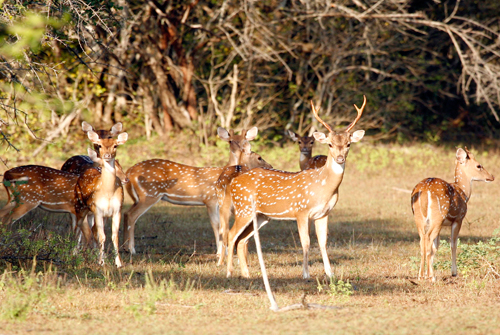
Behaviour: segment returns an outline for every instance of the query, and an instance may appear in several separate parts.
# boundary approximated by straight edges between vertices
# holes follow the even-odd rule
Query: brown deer
[[[293,132],[289,130],[286,131],[291,139],[299,144],[300,153],[299,164],[301,170],[312,169],[321,167],[325,165],[328,156],[323,155],[319,155],[312,157],[312,151],[315,140],[314,136],[300,136]]]
[[[491,182],[495,178],[480,165],[467,149],[458,148],[456,155],[455,182],[450,184],[440,178],[427,178],[418,183],[413,190],[411,197],[412,210],[420,238],[421,261],[418,278],[422,280],[426,278],[435,281],[433,266],[434,257],[438,250],[440,239],[440,232],[443,226],[451,226],[451,235],[450,244],[452,252],[452,261],[451,272],[453,277],[457,275],[456,255],[457,241],[462,222],[467,212],[467,203],[470,198],[472,190],[472,181],[480,181]],[[424,270],[427,262],[427,272]]]
[[[229,220],[232,208],[232,203],[229,185],[232,179],[257,167],[272,168],[270,164],[263,160],[261,156],[251,151],[250,144],[248,143],[244,143],[239,165],[225,167],[219,177],[215,185],[219,209],[219,215],[220,233],[222,244],[222,249],[218,256],[218,266],[223,265],[225,254],[225,249],[227,246],[227,238],[229,230]]]
[[[124,240],[131,254],[135,254],[134,232],[136,221],[152,206],[161,200],[179,205],[206,206],[216,241],[217,253],[220,254],[222,246],[220,242],[219,231],[219,216],[215,184],[223,169],[222,167],[195,167],[181,164],[167,160],[155,159],[141,162],[133,166],[126,172],[130,182],[126,188],[134,203],[125,214]],[[237,165],[240,161],[243,144],[254,139],[257,135],[258,130],[255,126],[249,130],[242,130],[241,135],[235,135],[233,130],[228,131],[219,126],[218,131],[218,137],[230,144],[230,153],[228,165]]]
[[[91,167],[96,165],[99,159],[93,150],[89,148],[89,156],[75,156],[71,158],[62,166],[68,170],[59,170],[48,167],[35,165],[29,165],[13,168],[5,172],[3,182],[8,198],[7,203],[0,211],[0,220],[6,224],[10,224],[18,220],[35,208],[40,208],[52,212],[70,213],[73,231],[76,231],[76,223],[75,200],[74,189],[80,173]],[[126,176],[120,166],[117,172],[126,179]]]
[[[100,251],[99,262],[102,266],[104,263],[104,244],[106,238],[104,232],[104,217],[112,217],[112,239],[116,254],[115,259],[115,263],[117,267],[121,267],[122,263],[119,253],[118,238],[118,234],[121,217],[121,210],[123,202],[123,189],[121,181],[116,175],[117,171],[115,159],[118,145],[124,144],[128,138],[128,133],[120,133],[117,138],[105,138],[101,139],[98,134],[90,129],[87,134],[89,139],[98,147],[98,155],[101,159],[101,171],[94,168],[87,169],[78,179],[75,188],[75,192],[76,202],[75,206],[77,223],[87,241],[91,241],[91,234],[89,226],[83,223],[83,220],[89,211],[93,213]]]
[[[354,105],[358,113],[356,119],[349,125],[345,131],[337,133],[330,126],[320,119],[312,103],[311,107],[316,119],[324,125],[329,131],[328,136],[320,132],[316,132],[312,135],[321,143],[330,145],[326,164],[321,168],[304,170],[296,173],[258,168],[252,170],[233,179],[230,185],[232,200],[235,210],[235,221],[229,233],[228,240],[228,253],[227,276],[231,277],[233,265],[232,259],[235,245],[236,245],[241,268],[242,276],[249,277],[248,268],[245,255],[246,244],[254,232],[254,228],[250,225],[255,216],[258,227],[265,225],[270,219],[289,220],[296,220],[303,250],[303,278],[309,278],[308,261],[308,255],[310,243],[309,233],[311,220],[315,221],[316,232],[323,260],[326,276],[332,276],[331,268],[326,249],[328,226],[328,215],[338,201],[338,190],[343,178],[346,159],[351,143],[360,141],[364,135],[364,130],[358,130],[351,134],[350,132],[360,118],[366,105],[366,96],[361,109]]]

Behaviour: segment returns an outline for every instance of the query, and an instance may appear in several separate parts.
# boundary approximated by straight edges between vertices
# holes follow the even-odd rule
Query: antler
[[[312,99],[310,102],[313,113],[316,119],[322,124],[326,127],[329,132],[333,132],[333,131],[330,126],[319,117],[317,112],[312,101]]]
[[[364,94],[364,101],[362,107],[360,108],[357,107],[355,103],[354,106],[356,109],[358,113],[358,114],[355,120],[349,125],[345,131],[345,132],[349,132],[355,125],[361,117],[361,116],[366,105],[367,99],[366,101],[366,97]]]

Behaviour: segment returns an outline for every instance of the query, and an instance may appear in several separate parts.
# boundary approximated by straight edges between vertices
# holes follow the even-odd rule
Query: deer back
[[[74,188],[79,175],[43,166],[33,165],[27,165],[11,169],[5,172],[3,182],[8,190],[9,196],[13,189],[18,192],[18,196],[21,202],[34,203],[40,203],[50,207],[67,204],[74,204]],[[16,181],[21,182],[13,185]],[[6,186],[8,184],[13,186]]]

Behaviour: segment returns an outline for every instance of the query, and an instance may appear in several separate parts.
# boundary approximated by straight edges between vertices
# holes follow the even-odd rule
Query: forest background
[[[158,137],[159,142],[184,134],[191,147],[216,144],[216,126],[239,129],[257,126],[264,139],[274,144],[283,142],[286,128],[305,136],[313,129],[322,130],[310,113],[310,99],[321,108],[321,115],[328,123],[342,127],[352,119],[354,103],[361,104],[363,93],[368,98],[368,109],[359,126],[368,131],[369,139],[403,143],[422,141],[435,143],[476,142],[495,144],[500,126],[498,112],[500,101],[500,3],[493,1],[410,1],[406,0],[350,1],[201,1],[85,1],[81,0],[37,1],[0,1],[0,134],[3,140],[2,160],[28,161],[58,150],[68,159],[67,151],[84,138],[78,130],[82,119],[102,128],[121,120],[133,138]]]

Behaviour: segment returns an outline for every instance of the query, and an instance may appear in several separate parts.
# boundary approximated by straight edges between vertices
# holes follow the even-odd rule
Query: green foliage
[[[343,303],[348,301],[350,296],[354,293],[352,285],[348,279],[344,281],[343,278],[338,279],[332,276],[328,285],[324,285],[317,279],[317,289],[320,294],[323,290],[324,291],[337,302]]]
[[[48,234],[40,229],[41,225],[31,227],[30,229],[20,228],[16,230],[10,230],[4,226],[0,226],[0,260],[16,264],[22,264],[33,259],[40,261],[45,261],[68,266],[70,268],[79,266],[87,259],[96,257],[91,251],[83,251],[75,252],[77,243],[73,237],[63,236],[56,234]]]
[[[460,239],[458,240],[457,253],[457,263],[458,271],[466,278],[471,278],[472,281],[476,278],[484,278],[490,275],[495,279],[500,271],[500,229],[496,229],[492,238],[484,242],[480,241],[474,244],[466,244],[460,243]],[[451,267],[451,248],[448,240],[441,240],[439,251],[441,260],[435,262],[435,268],[441,270],[448,271]]]

